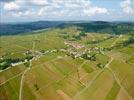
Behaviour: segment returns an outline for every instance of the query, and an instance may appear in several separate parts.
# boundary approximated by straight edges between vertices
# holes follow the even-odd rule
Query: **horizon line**
[[[44,21],[49,22],[83,22],[81,21],[86,22],[127,22],[134,23],[134,21],[126,20],[114,20],[116,21],[112,20],[114,21],[102,20],[37,20],[33,21],[12,21],[4,22],[0,21],[0,24],[12,24],[13,22],[13,24],[17,23],[15,24],[20,23],[25,23],[38,22],[44,22],[42,21],[46,22]]]

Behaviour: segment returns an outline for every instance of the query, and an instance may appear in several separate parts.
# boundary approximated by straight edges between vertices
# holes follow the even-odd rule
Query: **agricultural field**
[[[1,36],[0,39],[0,100],[134,100],[134,42],[130,39],[134,39],[132,34],[114,35],[116,34],[98,33],[89,32],[81,31],[76,25],[71,27],[59,28],[54,28],[46,30],[28,33],[24,34],[16,35]]]

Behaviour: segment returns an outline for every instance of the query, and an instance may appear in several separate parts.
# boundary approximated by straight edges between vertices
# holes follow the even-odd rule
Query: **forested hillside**
[[[60,28],[64,28],[71,25],[73,26],[77,26],[81,29],[86,32],[92,32],[103,33],[120,34],[127,34],[125,33],[133,34],[134,32],[134,23],[128,22],[127,23],[123,22],[106,22],[102,21],[88,22],[78,21],[80,22],[71,21],[67,22],[69,21],[39,21],[37,22],[22,23],[16,24],[2,24],[1,22],[0,27],[0,35],[11,35],[20,34],[28,32],[31,32],[37,30],[48,28],[52,28],[56,27]]]

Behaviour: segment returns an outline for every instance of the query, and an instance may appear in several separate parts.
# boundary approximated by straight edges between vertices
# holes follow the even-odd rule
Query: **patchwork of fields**
[[[134,98],[134,44],[132,43],[124,46],[121,45],[131,37],[131,35],[116,35],[108,34],[90,33],[86,33],[86,35],[83,35],[78,38],[80,31],[75,27],[59,29],[58,28],[39,32],[31,34],[8,36],[1,36],[0,39],[0,75],[0,100],[133,100]],[[9,64],[5,66],[5,62]]]

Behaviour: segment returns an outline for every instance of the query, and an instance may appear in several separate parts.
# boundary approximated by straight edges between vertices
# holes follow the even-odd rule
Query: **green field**
[[[55,28],[48,30],[40,31],[40,32],[21,35],[1,36],[0,39],[0,100],[73,100],[133,100],[134,98],[134,43],[129,44],[125,44],[131,35],[119,35],[92,33],[84,33],[88,35],[77,37],[80,34],[80,30],[77,29],[77,27],[68,27],[63,29]]]

